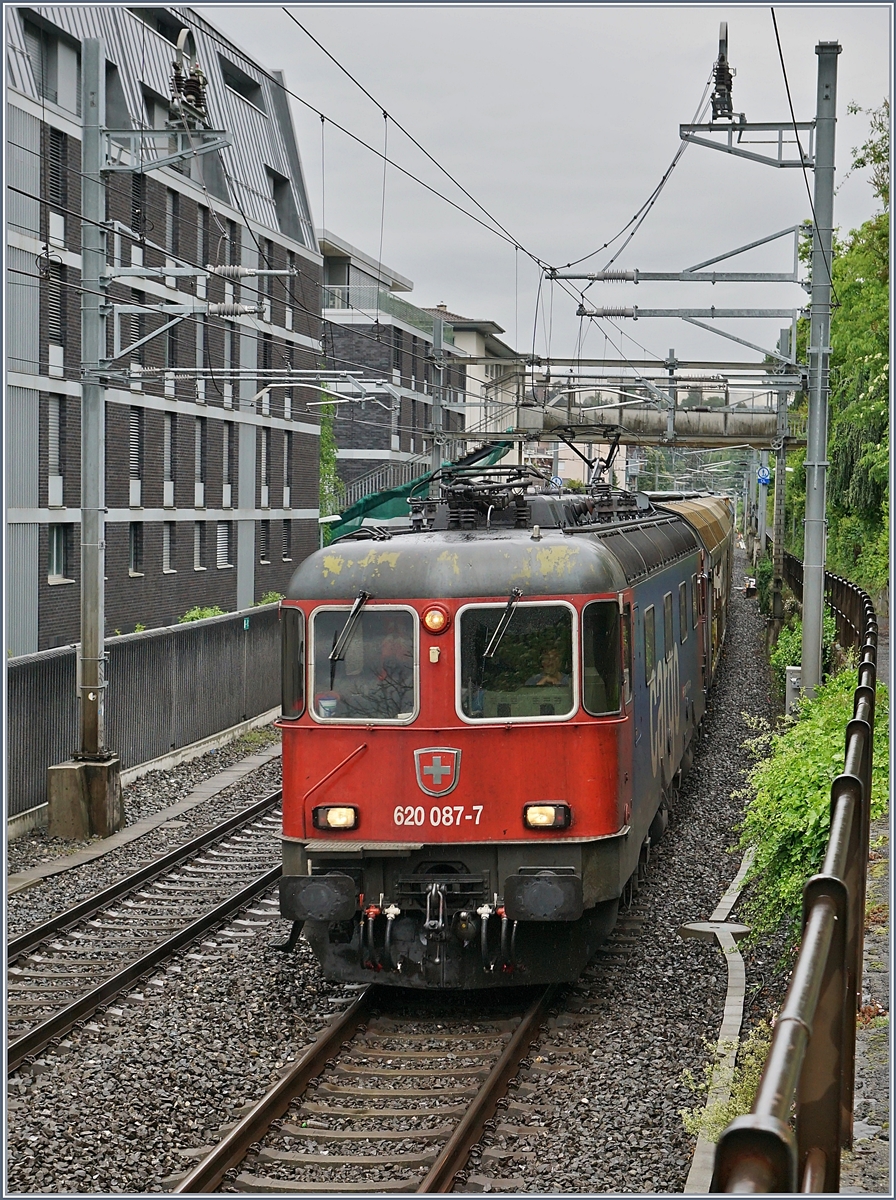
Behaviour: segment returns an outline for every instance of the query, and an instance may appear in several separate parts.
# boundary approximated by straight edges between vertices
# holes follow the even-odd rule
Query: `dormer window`
[[[219,62],[224,82],[226,86],[264,113],[266,112],[261,84],[232,62],[219,55]]]

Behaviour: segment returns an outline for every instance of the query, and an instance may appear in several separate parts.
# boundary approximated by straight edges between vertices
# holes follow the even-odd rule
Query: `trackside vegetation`
[[[857,672],[853,663],[818,688],[813,699],[802,699],[796,717],[784,717],[778,732],[757,718],[744,715],[757,734],[745,745],[757,761],[748,775],[746,788],[740,793],[747,801],[741,832],[740,849],[755,848],[755,859],[745,882],[751,886],[743,914],[756,936],[774,932],[783,920],[795,936],[799,930],[803,884],[821,868],[829,835],[831,782],[844,768],[845,727],[852,716]],[[889,691],[878,681],[874,737],[871,820],[886,814],[889,789]]]

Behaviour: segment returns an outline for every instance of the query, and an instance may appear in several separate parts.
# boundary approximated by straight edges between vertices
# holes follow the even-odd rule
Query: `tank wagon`
[[[444,470],[437,498],[412,497],[409,528],[364,530],[308,557],[295,572],[281,606],[283,641],[283,875],[280,882],[280,912],[307,938],[329,979],[425,988],[460,989],[573,980],[612,928],[621,901],[666,825],[671,797],[690,760],[725,633],[733,547],[731,501],[708,494],[650,496],[597,486],[588,494],[563,493],[527,467]]]

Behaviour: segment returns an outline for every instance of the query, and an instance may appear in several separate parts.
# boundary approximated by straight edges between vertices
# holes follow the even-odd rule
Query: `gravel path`
[[[525,1122],[546,1125],[535,1161],[525,1162],[522,1190],[539,1193],[681,1191],[694,1147],[678,1113],[695,1102],[680,1080],[685,1067],[697,1074],[706,1054],[702,1039],[716,1040],[725,990],[726,966],[720,952],[707,943],[676,937],[681,923],[708,918],[738,868],[740,855],[729,853],[742,802],[731,799],[748,764],[740,746],[751,733],[741,714],[773,715],[762,651],[763,621],[754,602],[735,590],[721,674],[711,700],[697,762],[682,791],[669,831],[655,853],[632,915],[643,918],[642,932],[622,969],[590,967],[573,1000],[580,1017],[551,1031],[546,1040],[558,1047],[533,1050],[532,1071],[516,1091],[513,1103],[532,1109]],[[306,945],[285,957],[265,947],[287,933],[279,919],[250,937],[222,938],[164,974],[164,986],[144,988],[142,1000],[118,1004],[127,1011],[107,1026],[72,1031],[70,1047],[46,1052],[35,1070],[11,1077],[8,1123],[8,1172],[12,1192],[159,1192],[167,1176],[184,1171],[190,1163],[178,1151],[207,1144],[243,1104],[257,1097],[335,1009],[355,993],[324,981]],[[34,904],[46,885],[21,894],[16,912],[25,924],[35,923]],[[498,1170],[494,1154],[487,1166],[473,1163],[470,1174],[518,1176],[520,1166]],[[587,1049],[586,1055],[563,1054],[564,1045]],[[743,556],[738,556],[735,586],[741,581]],[[573,1069],[552,1070],[554,1060]],[[494,1134],[490,1150],[503,1148]]]

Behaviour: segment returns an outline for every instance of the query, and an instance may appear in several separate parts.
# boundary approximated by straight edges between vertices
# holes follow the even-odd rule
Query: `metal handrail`
[[[841,1150],[852,1146],[855,1072],[856,1015],[861,1005],[863,934],[870,823],[870,805],[878,632],[876,613],[868,595],[846,579],[825,572],[825,596],[836,619],[840,644],[855,646],[859,652],[858,681],[854,697],[854,714],[846,729],[844,772],[831,785],[831,832],[821,872],[808,880],[804,888],[801,946],[751,1112],[734,1120],[721,1134],[716,1151],[711,1191],[752,1193],[839,1192]],[[802,594],[802,562],[784,553],[785,580],[798,597]]]

